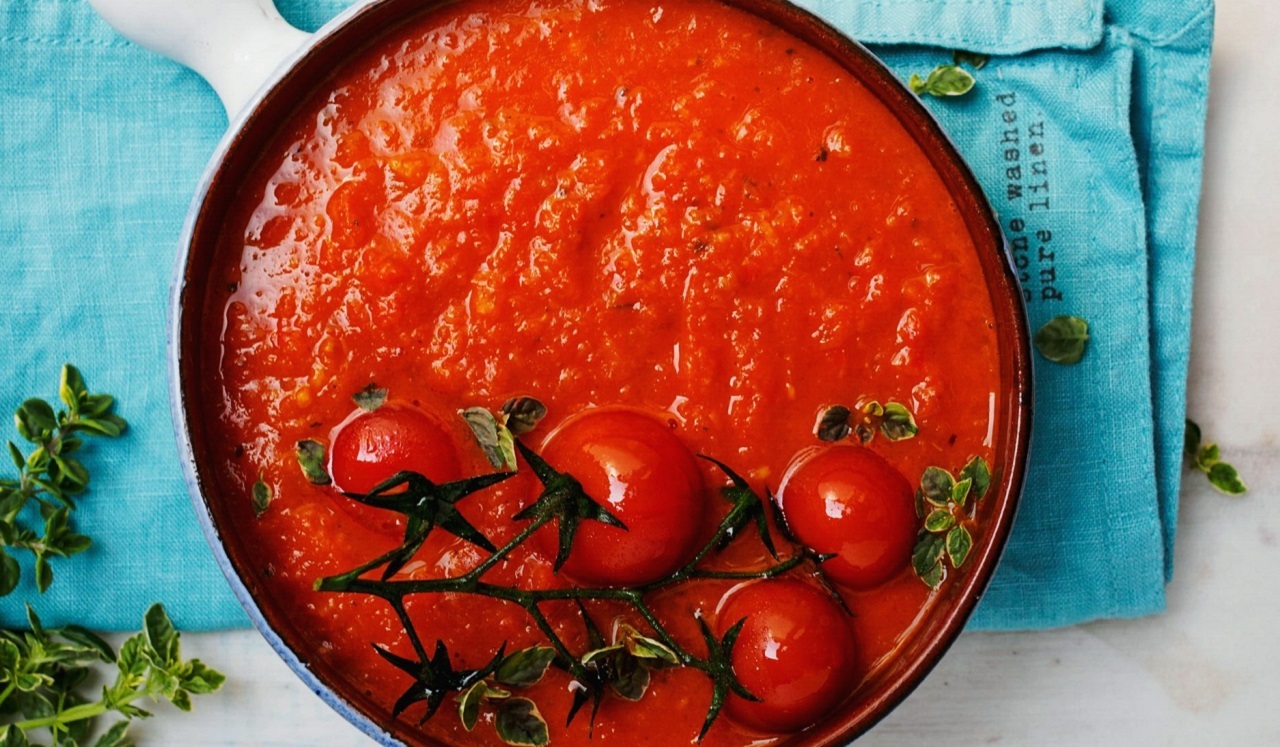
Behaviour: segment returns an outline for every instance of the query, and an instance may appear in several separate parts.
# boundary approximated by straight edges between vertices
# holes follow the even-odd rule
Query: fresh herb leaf
[[[984,459],[974,456],[960,472],[960,478],[972,482],[970,492],[974,498],[980,500],[987,494],[991,484],[991,475],[989,467]]]
[[[1191,467],[1207,475],[1210,483],[1215,489],[1227,495],[1238,496],[1247,493],[1248,488],[1240,477],[1235,467],[1221,460],[1221,449],[1216,443],[1203,443],[1200,426],[1187,418],[1185,422],[1184,449],[1186,460]]]
[[[821,413],[815,428],[815,434],[819,440],[826,442],[834,442],[842,440],[850,434],[852,430],[849,421],[851,413],[848,407],[841,405],[835,405],[826,409]]]
[[[940,508],[933,511],[926,518],[924,526],[926,530],[932,533],[944,533],[956,525],[955,517],[948,510]]]
[[[1202,434],[1200,426],[1189,419],[1185,419],[1184,446],[1184,454],[1189,458],[1194,460],[1198,455],[1202,441]],[[13,448],[12,443],[9,447]]]
[[[273,495],[271,487],[265,481],[264,477],[261,473],[258,479],[253,486],[251,492],[251,504],[256,517],[260,517],[267,511],[273,499]]]
[[[987,65],[989,58],[987,55],[963,50],[955,50],[953,53],[953,61],[956,65],[967,64],[975,70],[981,70]]]
[[[945,542],[947,554],[951,561],[953,567],[958,569],[962,567],[970,554],[973,542],[971,533],[963,525],[957,525],[947,533]]]
[[[361,408],[370,412],[375,411],[385,404],[388,397],[388,389],[378,387],[376,383],[372,382],[352,396],[353,401]]]
[[[637,702],[642,699],[651,681],[651,672],[648,666],[638,658],[622,650],[613,658],[614,666],[608,681],[613,691],[626,700]]]
[[[127,739],[126,734],[129,725],[129,721],[119,721],[114,724],[105,732],[104,732],[94,744],[94,747],[132,747],[132,742]]]
[[[622,622],[619,626],[618,639],[629,654],[639,659],[647,660],[657,665],[666,665],[675,666],[680,664],[680,660],[676,652],[667,645],[656,639],[642,634],[631,625]]]
[[[484,452],[491,465],[496,469],[516,469],[516,458],[513,434],[507,426],[500,422],[486,408],[474,407],[459,412],[469,427],[476,441]]]
[[[457,700],[460,718],[464,728],[469,732],[474,730],[479,718],[481,705],[487,701],[494,701],[501,700],[511,697],[511,692],[492,687],[484,679],[476,682],[459,696]]]
[[[21,570],[17,560],[7,553],[1,545],[0,547],[0,596],[5,596],[12,592],[19,583],[21,575]]]
[[[936,506],[944,507],[952,501],[955,481],[951,474],[942,468],[932,466],[926,469],[921,480],[921,488],[925,500]]]
[[[911,558],[912,566],[918,577],[932,589],[937,589],[945,577],[945,570],[941,561],[945,548],[945,541],[941,536],[927,532],[921,532]]]
[[[1061,315],[1050,320],[1037,331],[1034,337],[1034,344],[1038,351],[1046,360],[1065,365],[1073,365],[1080,362],[1084,355],[1090,338],[1088,322],[1081,318],[1073,316]]]
[[[505,419],[504,424],[514,436],[520,436],[532,431],[547,414],[547,409],[540,401],[531,397],[518,397],[507,401],[502,406],[501,411]]]
[[[512,698],[503,702],[497,709],[495,723],[498,735],[506,744],[518,747],[542,747],[550,742],[547,724],[534,702],[526,698]]]
[[[45,400],[29,397],[15,412],[15,425],[22,438],[36,447],[27,455],[13,441],[7,444],[10,458],[19,473],[15,479],[0,479],[0,597],[11,593],[20,581],[21,569],[14,556],[15,551],[31,552],[37,590],[42,593],[49,588],[54,579],[53,558],[64,558],[85,551],[92,543],[89,538],[71,530],[70,516],[76,505],[73,497],[85,491],[90,483],[90,475],[83,462],[69,455],[85,447],[85,436],[117,437],[128,427],[123,419],[111,412],[115,401],[110,395],[89,393],[82,374],[69,364],[62,367],[59,383],[59,397],[66,410],[57,410]],[[33,528],[33,512],[23,512],[32,501],[38,504],[44,524],[42,533]]]
[[[913,415],[903,404],[895,402],[891,402],[884,406],[883,418],[880,425],[881,432],[891,441],[900,441],[915,437],[919,430]]]
[[[494,679],[501,684],[519,687],[527,687],[537,683],[542,679],[557,654],[552,646],[538,645],[519,650],[504,658],[494,674]]]
[[[1224,462],[1219,462],[1209,467],[1208,478],[1213,487],[1225,494],[1235,496],[1242,495],[1247,492],[1247,487],[1240,478],[1236,469],[1231,465]]]
[[[937,97],[951,97],[965,95],[975,87],[976,81],[973,75],[956,64],[943,64],[935,67],[925,79],[914,73],[909,80],[909,87],[918,95],[928,94]]]
[[[313,440],[303,440],[296,443],[296,457],[304,476],[313,484],[322,486],[331,484],[332,480],[325,468],[325,446],[320,442]]]
[[[182,710],[191,710],[191,696],[218,691],[226,678],[198,660],[182,660],[178,635],[162,606],[157,604],[148,609],[144,618],[144,630],[125,641],[118,656],[102,638],[82,628],[45,629],[32,608],[28,607],[28,632],[0,632],[0,694],[20,693],[2,702],[6,718],[13,719],[0,733],[0,746],[28,744],[30,733],[47,729],[60,747],[72,746],[86,737],[98,717],[113,712],[125,718],[107,729],[95,744],[99,747],[125,747],[130,744],[126,737],[129,720],[151,716],[135,703],[143,699],[166,700]],[[115,681],[102,689],[100,701],[90,701],[83,686],[96,665],[115,663]]]

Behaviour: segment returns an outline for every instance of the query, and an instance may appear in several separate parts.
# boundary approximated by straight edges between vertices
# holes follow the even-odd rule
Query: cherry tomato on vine
[[[838,582],[853,588],[869,588],[885,582],[905,566],[909,560],[920,525],[915,509],[913,489],[906,479],[881,457],[865,447],[848,445],[834,445],[802,452],[788,469],[779,489],[778,499],[789,528],[803,544],[821,553],[832,553],[837,556],[823,564],[823,572]]]
[[[366,493],[383,481],[401,471],[416,471],[436,483],[455,481],[463,477],[455,440],[440,422],[422,410],[406,405],[391,403],[372,411],[361,411],[341,425],[332,439],[329,469],[336,489],[351,493]],[[399,533],[403,524],[402,517],[395,513],[369,507],[344,498],[341,506],[366,526],[377,531]]]
[[[732,652],[731,663],[738,680],[762,702],[753,702],[732,694],[726,702],[726,712],[741,724],[764,733],[785,733],[799,730],[819,720],[848,696],[857,682],[855,645],[847,613],[825,592],[800,580],[785,578],[755,582],[731,592],[716,615],[721,636],[742,618],[746,619]]]
[[[617,408],[595,408],[569,418],[549,435],[540,454],[552,467],[579,480],[586,493],[625,523],[626,530],[593,521],[581,522],[568,559],[561,571],[585,585],[634,586],[652,582],[671,574],[692,558],[702,537],[706,517],[707,495],[702,469],[690,451],[667,423],[643,412]],[[535,534],[535,543],[545,557],[554,557],[559,546],[555,524]]]

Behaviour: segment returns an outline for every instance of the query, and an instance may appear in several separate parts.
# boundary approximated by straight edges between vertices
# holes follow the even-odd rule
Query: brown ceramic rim
[[[345,62],[399,25],[450,4],[454,0],[376,0],[349,10],[328,24],[302,49],[285,62],[231,126],[205,172],[186,220],[172,295],[170,379],[175,426],[186,480],[201,526],[232,589],[259,631],[307,685],[350,721],[383,745],[438,745],[413,731],[404,719],[388,724],[387,709],[348,685],[322,661],[312,660],[299,632],[261,590],[239,537],[219,529],[229,525],[219,493],[214,457],[208,447],[202,373],[212,369],[202,358],[201,334],[203,314],[220,312],[205,305],[223,221],[242,181],[282,122]],[[933,117],[890,71],[864,48],[813,15],[782,0],[713,0],[735,7],[767,21],[828,55],[881,99],[916,140],[946,184],[973,238],[983,269],[995,317],[1000,360],[1000,420],[994,439],[996,487],[983,510],[986,530],[969,567],[942,592],[948,596],[911,635],[896,666],[858,691],[858,696],[821,723],[783,740],[783,744],[822,747],[844,744],[871,728],[911,693],[959,636],[989,583],[1010,533],[1025,477],[1031,429],[1032,389],[1030,343],[1022,297],[998,221],[971,171]]]

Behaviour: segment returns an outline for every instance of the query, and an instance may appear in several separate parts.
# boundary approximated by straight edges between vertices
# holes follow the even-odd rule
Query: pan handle
[[[143,47],[183,64],[201,75],[217,91],[229,118],[234,118],[282,61],[306,42],[311,35],[288,24],[280,15],[271,0],[89,0],[95,10],[122,35]]]

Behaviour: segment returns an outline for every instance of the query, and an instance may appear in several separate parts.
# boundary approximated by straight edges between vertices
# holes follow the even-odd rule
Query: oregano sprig
[[[27,605],[28,631],[0,630],[0,745],[7,747],[28,747],[34,734],[46,729],[57,747],[76,747],[87,739],[99,717],[113,712],[125,718],[113,724],[93,743],[95,747],[129,747],[127,732],[130,720],[152,716],[137,703],[145,699],[169,702],[183,711],[192,710],[191,696],[212,693],[222,686],[225,676],[198,660],[181,658],[180,636],[161,604],[154,605],[145,612],[142,630],[126,640],[117,653],[106,641],[78,625],[46,630],[34,610]],[[113,663],[117,671],[113,682],[102,688],[100,699],[91,702],[80,690],[93,667]]]
[[[55,578],[49,558],[71,556],[87,550],[91,544],[90,538],[71,530],[70,517],[76,506],[75,497],[88,489],[90,472],[74,454],[85,446],[85,437],[119,437],[127,427],[125,420],[112,412],[115,401],[110,394],[90,393],[82,375],[74,366],[67,364],[62,367],[58,397],[65,409],[57,409],[44,399],[29,398],[16,409],[15,421],[20,437],[36,447],[26,455],[14,441],[8,442],[9,455],[19,475],[15,478],[0,479],[0,596],[8,595],[16,588],[21,576],[19,564],[11,553],[16,550],[33,553],[36,588],[43,594]],[[37,509],[41,522],[28,509],[33,503]]]
[[[1234,466],[1222,460],[1220,447],[1215,443],[1203,443],[1201,428],[1188,418],[1185,422],[1184,449],[1187,465],[1205,474],[1213,487],[1226,495],[1238,496],[1246,493],[1248,489]]]
[[[956,569],[963,567],[970,555],[974,542],[970,527],[973,520],[973,507],[989,490],[992,478],[987,462],[980,457],[973,457],[955,477],[945,468],[933,466],[927,468],[922,475],[920,486],[916,493],[916,513],[923,523],[912,556],[912,566],[919,579],[932,589],[938,589],[947,577],[947,564]]]

